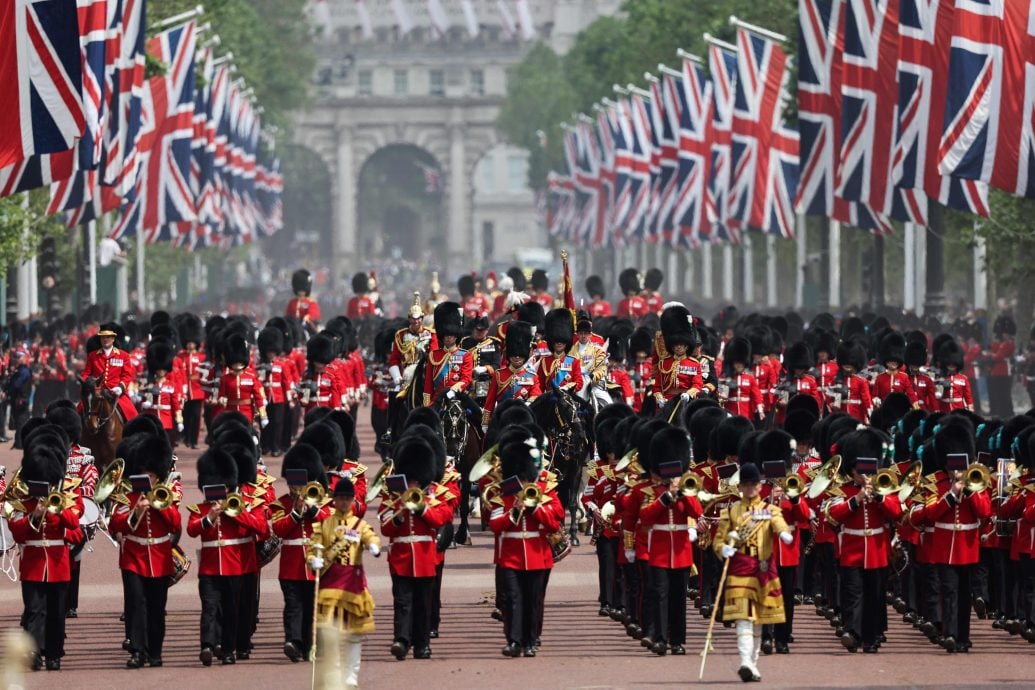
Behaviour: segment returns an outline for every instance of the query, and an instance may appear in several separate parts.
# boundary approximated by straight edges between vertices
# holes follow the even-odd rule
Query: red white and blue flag
[[[711,225],[706,212],[705,201],[711,153],[711,128],[713,101],[711,81],[706,78],[702,66],[684,58],[682,68],[682,78],[673,82],[673,106],[678,119],[678,175],[674,217],[678,232],[673,233],[673,245],[698,247],[702,238],[709,239]]]
[[[794,233],[794,201],[797,189],[799,144],[798,133],[784,125],[782,114],[788,79],[786,52],[776,42],[743,28],[737,28],[737,79],[734,102],[732,129],[732,154],[731,213],[730,222],[790,238]]]
[[[713,242],[723,240],[739,243],[739,234],[737,226],[730,222],[730,184],[732,176],[731,163],[731,143],[734,101],[737,78],[737,52],[711,43],[708,54],[709,68],[713,85],[713,116],[711,140],[711,158],[706,195],[706,207],[713,231],[711,235]]]
[[[111,75],[113,97],[110,105],[104,150],[103,173],[101,184],[116,187],[118,194],[126,194],[135,185],[139,162],[137,141],[140,135],[142,98],[144,91],[147,42],[146,33],[146,0],[118,0],[120,21],[107,58]]]
[[[943,131],[938,153],[940,172],[956,177],[985,182],[994,187],[1028,198],[1035,198],[1035,0],[956,0],[951,34],[947,97]]]
[[[655,133],[659,172],[657,178],[650,213],[655,235],[667,242],[673,242],[673,217],[677,188],[677,175],[679,167],[678,150],[678,111],[675,101],[676,78],[666,72],[657,80],[651,82],[652,101],[655,105],[652,112],[654,119],[652,126]]]

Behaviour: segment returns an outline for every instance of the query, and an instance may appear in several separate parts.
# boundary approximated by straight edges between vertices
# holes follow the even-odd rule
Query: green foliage
[[[0,198],[0,275],[5,275],[7,270],[14,265],[32,257],[37,253],[40,241],[45,237],[52,236],[58,239],[59,256],[63,259],[68,251],[68,243],[69,232],[57,218],[46,215],[45,211],[49,198],[49,188],[35,189],[28,193],[28,205],[25,204],[26,194],[21,194],[10,197]],[[64,292],[69,284],[74,284],[74,272],[73,278],[63,280],[60,289]]]

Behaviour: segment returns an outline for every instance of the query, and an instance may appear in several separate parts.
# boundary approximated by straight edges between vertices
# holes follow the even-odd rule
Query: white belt
[[[210,541],[202,541],[202,548],[219,547],[247,544],[254,541],[254,537],[250,537],[246,538],[224,539]]]
[[[64,544],[63,540],[45,540],[31,540],[24,542],[24,546],[40,547],[44,548],[49,547],[60,546]]]
[[[159,537],[141,537],[133,535],[125,535],[125,538],[129,541],[143,545],[151,545],[158,544],[170,541],[171,536],[167,535]]]
[[[313,399],[317,402],[327,402],[331,399],[331,395],[326,395],[324,396],[314,396]]]
[[[297,538],[295,539],[288,539],[282,540],[281,544],[284,546],[307,546],[311,543],[309,539],[305,538]]]
[[[410,535],[408,536],[398,537],[390,539],[391,544],[401,543],[402,544],[408,544],[422,542],[429,542],[433,541],[433,537],[429,535]]]
[[[282,387],[281,386],[281,382],[275,382],[268,382],[267,385],[272,388]]]
[[[861,399],[850,399],[843,401],[843,404],[854,404],[858,405],[862,404],[862,403]]]
[[[953,531],[966,531],[978,529],[980,526],[980,522],[968,523],[953,523],[935,522],[935,528]]]
[[[863,530],[857,529],[843,528],[842,531],[845,534],[855,536],[873,536],[881,534],[885,531],[883,527],[877,527],[879,528],[861,529]]]
[[[750,401],[750,397],[738,396],[739,397],[734,397],[728,398],[729,401],[734,402],[748,402]]]
[[[539,532],[523,531],[517,531],[515,532],[503,532],[501,536],[507,538],[527,539],[534,538],[541,536]]]
[[[957,403],[964,402],[964,398],[944,398],[943,397],[942,402],[951,403]]]
[[[685,524],[659,524],[649,527],[649,531],[661,531],[670,532],[689,531],[689,525]]]
[[[171,410],[173,406],[169,405],[154,405],[153,404],[152,409],[159,410]]]

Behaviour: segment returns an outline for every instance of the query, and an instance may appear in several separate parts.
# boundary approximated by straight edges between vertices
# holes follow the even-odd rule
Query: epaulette
[[[462,475],[454,468],[450,468],[444,473],[443,481],[457,481],[462,480]]]
[[[275,483],[279,479],[274,476],[269,474],[265,474],[259,481],[260,486],[269,486]]]
[[[352,472],[353,476],[357,476],[365,473],[368,468],[364,465],[358,462],[354,462],[355,467],[350,470]]]
[[[75,478],[68,478],[66,477],[63,484],[63,491],[69,491],[74,490],[78,488],[82,482],[82,479],[77,477]]]
[[[602,465],[601,470],[602,475],[609,481],[615,481],[616,477],[613,467],[605,464],[606,465]]]
[[[196,504],[186,505],[186,509],[190,512],[199,515],[201,514],[200,507]]]

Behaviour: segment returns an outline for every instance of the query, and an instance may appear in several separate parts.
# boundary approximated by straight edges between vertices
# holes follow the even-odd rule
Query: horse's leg
[[[461,494],[459,507],[460,517],[460,525],[455,535],[454,540],[457,545],[471,545],[469,522],[471,492],[470,491],[470,483],[466,477],[462,477],[460,482]]]

